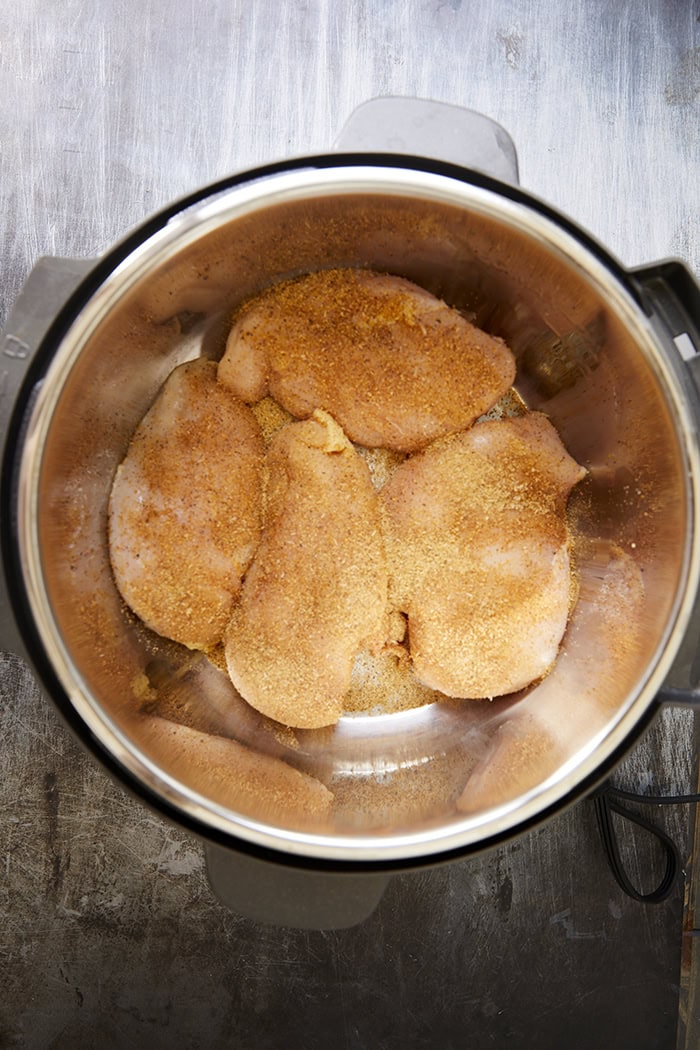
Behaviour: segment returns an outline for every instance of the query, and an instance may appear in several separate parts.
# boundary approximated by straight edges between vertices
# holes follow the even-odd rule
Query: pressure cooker
[[[490,848],[533,827],[590,792],[605,778],[664,703],[693,704],[700,617],[699,444],[700,288],[682,261],[667,260],[628,270],[576,223],[519,187],[515,148],[505,129],[481,114],[429,100],[380,97],[355,110],[331,153],[288,159],[232,175],[186,196],[148,219],[97,260],[41,258],[25,283],[2,336],[0,420],[4,446],[2,476],[2,647],[23,656],[82,743],[136,796],[204,841],[210,885],[227,905],[253,918],[297,926],[338,927],[358,922],[373,909],[393,873],[444,863]],[[516,391],[528,407],[546,414],[586,474],[569,501],[579,592],[555,667],[539,684],[503,699],[458,702],[441,697],[389,713],[367,707],[324,729],[291,730],[257,714],[239,695],[216,662],[152,634],[123,606],[109,566],[107,508],[112,481],[134,430],[174,366],[195,357],[220,357],[235,308],[276,280],[331,267],[360,267],[405,277],[430,291],[509,344],[517,360]]]

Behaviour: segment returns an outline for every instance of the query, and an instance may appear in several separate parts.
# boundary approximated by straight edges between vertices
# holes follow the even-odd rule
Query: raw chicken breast
[[[420,449],[439,437],[461,430],[494,405],[513,383],[516,363],[506,344],[469,324],[460,313],[406,279],[358,270],[329,270],[274,286],[244,307],[230,334],[218,378],[244,400],[253,403],[270,394],[293,416],[306,419],[318,407],[332,414],[352,441],[368,447],[383,447],[405,452]]]
[[[142,716],[134,726],[134,736],[140,745],[145,746],[150,755],[190,787],[220,804],[236,810],[278,820],[282,818],[300,820],[306,823],[322,821],[328,816],[334,796],[320,781],[295,769],[280,759],[254,751],[232,739],[206,733],[158,717]]]
[[[243,697],[257,710],[292,727],[318,727],[335,723],[342,712],[342,700],[349,688],[354,655],[364,646],[382,644],[387,596],[387,580],[377,495],[372,485],[369,470],[333,419],[319,410],[309,421],[289,424],[273,436],[268,452],[269,478],[262,538],[225,636],[225,651],[230,678]]]
[[[570,488],[586,473],[568,454],[546,416],[533,412],[520,418],[481,422],[468,431],[440,441],[401,464],[382,491],[392,606],[407,614],[410,651],[415,674],[423,684],[455,698],[497,697],[523,688],[546,673],[556,657],[566,625],[572,597],[565,505]]]
[[[259,538],[262,507],[263,446],[260,430],[251,410],[216,381],[216,364],[201,359],[176,367],[138,427],[114,481],[109,508],[110,557],[117,584],[126,603],[153,631],[193,648],[208,650],[220,641]]]

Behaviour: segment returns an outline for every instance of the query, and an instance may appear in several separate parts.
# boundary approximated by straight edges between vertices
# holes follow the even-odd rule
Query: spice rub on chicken
[[[475,699],[509,694],[542,678],[556,659],[574,599],[566,513],[567,494],[585,472],[568,454],[548,419],[539,413],[474,423],[510,389],[516,366],[505,343],[473,327],[457,312],[405,279],[354,270],[329,270],[276,285],[241,308],[220,364],[201,359],[176,368],[137,429],[114,482],[109,509],[110,556],[117,585],[130,608],[157,633],[210,654],[252,708],[293,728],[315,728],[334,724],[346,710],[361,710],[356,681],[393,661],[391,681],[383,676],[387,710],[408,694]]]
[[[155,402],[137,428],[113,484],[109,507],[109,542],[111,562],[117,585],[128,606],[154,631],[191,648],[209,650],[220,641],[259,539],[262,505],[263,441],[251,409],[217,383],[215,363],[201,359],[178,366],[170,375]]]
[[[335,723],[343,712],[343,699],[349,688],[354,657],[363,646],[381,645],[384,636],[387,595],[387,578],[377,495],[365,463],[330,416],[318,410],[308,421],[291,423],[274,434],[268,452],[268,483],[261,541],[226,632],[225,651],[229,674],[238,691],[256,709],[288,726],[312,728]]]
[[[503,695],[521,689],[544,675],[555,661],[573,600],[565,506],[570,489],[586,473],[567,453],[551,423],[539,412],[517,418],[485,421],[464,432],[444,439],[401,463],[381,493],[387,544],[391,605],[406,614],[413,672],[424,685],[456,698],[483,698]]]
[[[219,380],[247,402],[254,403],[269,394],[296,418],[308,418],[316,408],[329,412],[354,443],[409,452],[423,448],[435,439],[466,428],[496,403],[512,384],[515,374],[514,357],[504,342],[474,327],[456,310],[406,279],[359,270],[340,269],[317,272],[275,285],[244,306],[231,330],[219,370]]]

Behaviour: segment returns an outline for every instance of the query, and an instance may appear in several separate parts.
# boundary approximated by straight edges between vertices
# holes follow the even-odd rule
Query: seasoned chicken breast
[[[363,446],[388,448],[404,452],[420,449],[437,438],[463,429],[491,407],[512,384],[515,374],[514,358],[504,342],[474,327],[459,313],[423,289],[402,278],[349,269],[318,272],[271,287],[242,310],[231,332],[219,368],[219,380],[250,404],[269,394],[296,418],[307,418],[317,407],[333,415],[351,440]]]
[[[259,541],[262,507],[263,445],[259,427],[250,409],[216,381],[216,364],[201,359],[176,367],[137,429],[114,481],[109,506],[109,539],[111,563],[119,590],[129,607],[155,632],[194,648],[208,650],[220,641],[247,568]]]
[[[565,508],[568,491],[586,472],[568,455],[550,422],[538,412],[517,418],[481,422],[468,431],[443,439],[400,465],[380,494],[386,533],[391,605],[407,615],[410,651],[414,672],[422,683],[454,698],[492,697],[516,691],[544,675],[554,661],[567,623],[572,595]]]
[[[289,424],[273,436],[268,452],[269,477],[262,537],[225,635],[226,660],[230,677],[242,696],[254,707],[274,719],[294,727],[318,727],[335,723],[342,712],[343,698],[349,688],[354,655],[364,646],[382,644],[387,596],[387,574],[380,525],[378,501],[367,467],[330,415],[317,411],[309,421]]]
[[[483,811],[505,803],[541,784],[578,750],[583,740],[590,740],[605,727],[618,704],[622,683],[638,680],[649,657],[641,643],[644,631],[643,625],[645,594],[643,573],[633,559],[613,543],[598,540],[586,551],[586,562],[582,567],[576,608],[567,629],[566,659],[559,659],[552,673],[531,693],[509,709],[494,712],[493,731],[488,748],[472,771],[456,806],[464,812]]]

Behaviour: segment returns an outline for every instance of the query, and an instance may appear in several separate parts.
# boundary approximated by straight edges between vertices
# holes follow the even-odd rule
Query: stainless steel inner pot
[[[419,161],[339,156],[280,165],[242,177],[179,210],[108,255],[78,292],[43,346],[23,400],[14,452],[16,525],[6,545],[16,578],[14,602],[29,646],[98,746],[131,780],[203,834],[309,863],[385,865],[416,862],[494,842],[550,812],[605,768],[646,719],[686,634],[698,583],[698,460],[695,395],[680,356],[640,305],[625,271],[568,222],[517,190],[471,172]],[[280,278],[334,265],[366,267],[408,277],[463,311],[480,326],[507,339],[518,360],[517,390],[530,408],[547,412],[571,454],[589,470],[569,502],[580,591],[558,662],[548,678],[524,694],[487,702],[441,700],[393,714],[353,713],[328,730],[285,730],[248,707],[214,663],[150,633],[124,608],[112,579],[106,541],[106,509],[112,478],[136,426],[174,365],[192,357],[221,355],[231,314],[240,302]],[[196,747],[183,746],[153,715],[197,730]],[[334,795],[330,809],[309,804],[316,786],[289,768],[321,782]],[[234,739],[246,750],[221,751],[220,738]]]

